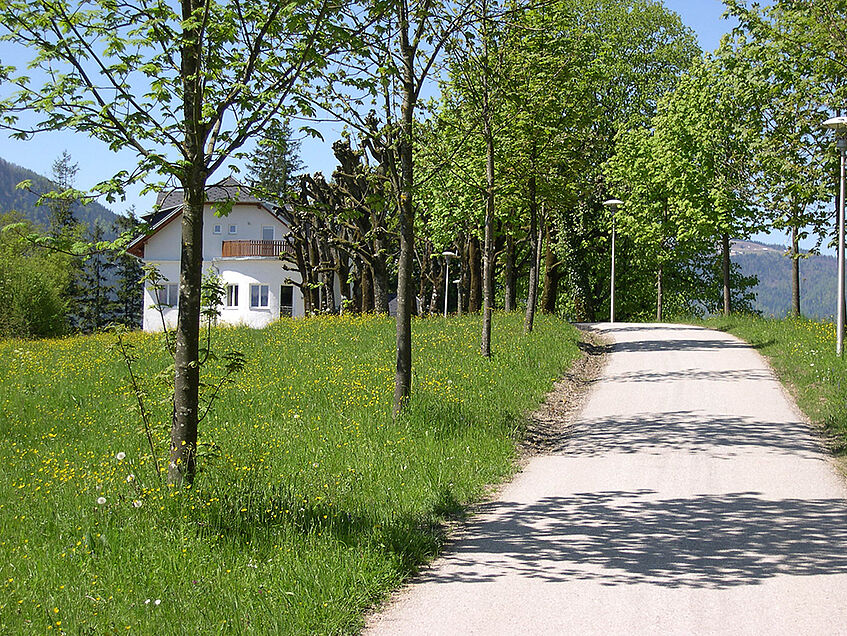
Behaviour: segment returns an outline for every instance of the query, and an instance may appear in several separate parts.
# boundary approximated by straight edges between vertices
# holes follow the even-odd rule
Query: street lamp
[[[847,117],[838,117],[827,119],[822,126],[835,131],[837,138],[837,147],[840,153],[840,194],[837,214],[838,218],[837,263],[837,323],[836,328],[837,332],[836,351],[837,355],[841,356],[843,351],[843,345],[845,314],[844,294],[845,288],[845,152],[847,152]]]
[[[615,233],[615,212],[625,203],[618,199],[609,199],[602,204],[612,212],[612,232],[611,255],[611,279],[610,302],[610,322],[615,323]]]
[[[444,289],[444,317],[447,318],[449,289],[449,271],[450,259],[457,257],[457,253],[450,251],[445,251],[441,253],[446,262],[446,267]]]

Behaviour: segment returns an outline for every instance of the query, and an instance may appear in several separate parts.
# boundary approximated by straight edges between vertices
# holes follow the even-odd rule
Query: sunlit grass
[[[123,364],[107,335],[38,342],[0,341],[0,633],[243,633],[336,633],[356,630],[361,613],[439,549],[439,522],[484,494],[485,485],[505,479],[511,473],[525,412],[535,407],[577,354],[575,330],[554,319],[539,316],[534,334],[521,336],[521,316],[497,315],[494,323],[493,361],[478,356],[480,318],[417,320],[414,324],[414,399],[403,421],[391,422],[394,324],[389,318],[335,317],[283,322],[261,331],[223,328],[215,333],[217,350],[240,349],[249,362],[201,425],[202,469],[194,488],[176,492],[157,479]],[[165,466],[169,415],[167,375],[160,383],[150,378],[167,364],[157,336],[134,334],[128,337],[141,355],[137,368],[147,379],[147,402],[155,407],[157,458]]]
[[[847,361],[836,356],[836,332],[834,323],[792,318],[779,319],[750,316],[733,316],[729,318],[716,317],[705,320],[707,326],[727,331],[749,342],[767,357],[778,376],[792,391],[800,408],[814,424],[825,427],[832,436],[832,441],[836,451],[844,453],[847,449]]]

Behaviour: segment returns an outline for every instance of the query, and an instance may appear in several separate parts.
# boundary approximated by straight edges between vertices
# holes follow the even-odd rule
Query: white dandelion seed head
[[[156,599],[154,602],[155,605],[157,606],[161,604],[161,599]]]
[[[144,601],[145,605],[149,604],[151,600],[151,598],[150,600],[149,598]]]
[[[97,498],[96,503],[99,505],[104,505],[106,502],[106,498],[101,496],[102,497]]]
[[[121,451],[116,454],[116,458],[118,461],[122,461],[126,456],[125,452]]]
[[[142,506],[142,502],[139,500],[134,500],[132,505],[136,508],[140,508]]]

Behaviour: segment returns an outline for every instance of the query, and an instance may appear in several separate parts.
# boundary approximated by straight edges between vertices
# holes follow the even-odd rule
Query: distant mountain
[[[754,275],[758,277],[756,309],[766,315],[781,317],[789,314],[791,301],[791,263],[786,247],[749,241],[734,241],[731,250],[732,261],[739,265],[744,275]],[[819,255],[806,255],[800,262],[800,289],[801,311],[804,316],[821,319],[830,319],[835,312],[837,284],[837,265],[835,257]]]
[[[0,157],[0,215],[13,211],[17,211],[27,219],[47,228],[50,221],[50,212],[47,205],[36,206],[40,194],[51,191],[55,187],[50,180],[29,170],[4,160]],[[116,217],[114,213],[99,203],[94,202],[85,206],[75,204],[73,212],[76,219],[84,223],[91,228],[96,220],[100,220],[106,228],[110,228]],[[32,180],[32,190],[17,190],[15,185],[26,180]]]

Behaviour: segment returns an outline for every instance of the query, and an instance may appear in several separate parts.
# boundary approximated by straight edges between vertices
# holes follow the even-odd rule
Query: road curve
[[[450,551],[368,623],[366,635],[503,634],[834,634],[847,632],[847,489],[821,447],[757,352],[728,334],[682,325],[603,324],[597,327],[615,341],[601,381],[596,384],[573,428],[571,440],[554,455],[535,458],[480,515]]]

